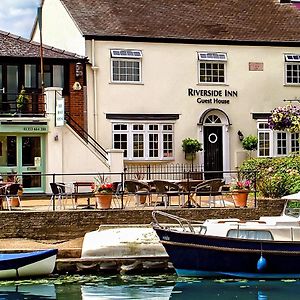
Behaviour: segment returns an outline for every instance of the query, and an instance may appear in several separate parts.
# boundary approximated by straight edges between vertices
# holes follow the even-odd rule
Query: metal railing
[[[82,127],[71,117],[69,113],[65,113],[65,118],[67,122],[67,123],[83,140],[89,145],[106,161],[108,161],[108,156],[107,158],[108,153],[107,152],[93,137],[89,135],[87,131]]]
[[[39,182],[43,187],[43,182],[64,183],[74,186],[80,186],[80,189],[75,192],[75,194],[73,189],[73,196],[84,197],[89,201],[89,198],[93,196],[92,185],[96,178],[100,179],[104,182],[110,182],[114,184],[113,195],[118,197],[120,204],[119,208],[123,209],[125,205],[124,201],[128,194],[125,189],[126,185],[125,183],[128,178],[134,175],[133,173],[124,172],[120,173],[60,173],[62,174],[56,173],[49,174],[33,173],[28,174],[4,173],[0,174],[1,177],[4,182],[14,182],[16,181],[23,184],[25,198],[35,199],[43,195],[50,198],[51,191],[49,187],[47,187],[47,192],[36,193],[30,192],[30,188],[36,187],[29,184],[31,179],[33,184]],[[201,181],[201,179],[196,180],[192,177],[193,173],[191,172],[184,172],[182,173],[178,172],[175,177],[181,179],[174,180],[172,175],[168,180],[177,182],[181,180],[185,181],[188,187],[182,195],[186,196],[188,205],[184,207],[194,207],[191,205],[192,184],[190,186],[189,182],[193,184],[197,181]],[[228,171],[223,173],[225,178],[239,178],[239,171]],[[253,206],[256,207],[256,182],[252,182],[252,186],[251,193],[253,193],[254,199]],[[168,174],[152,174],[154,179],[160,176],[166,179]],[[145,182],[151,185],[152,178],[151,180],[140,179],[141,182]],[[117,193],[117,187],[119,183],[122,187]],[[155,195],[157,191],[150,191],[150,195]],[[204,172],[204,176],[207,176],[208,172]],[[228,183],[225,187],[229,188]],[[88,202],[88,207],[90,207],[90,203]],[[210,176],[214,175],[210,172]],[[55,206],[53,206],[53,210],[55,210]]]
[[[10,116],[14,117],[23,116],[45,116],[46,110],[46,106],[43,95],[39,93],[31,92],[33,93],[26,93],[20,94],[10,93],[0,94],[0,116]]]

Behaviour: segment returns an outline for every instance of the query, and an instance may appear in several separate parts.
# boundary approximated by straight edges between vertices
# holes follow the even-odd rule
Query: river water
[[[164,274],[162,275],[125,275],[103,276],[88,275],[62,276],[36,280],[8,281],[4,281],[0,282],[0,299],[20,300],[23,299],[31,300],[62,299],[75,300],[80,299],[85,300],[108,299],[155,299],[159,300],[170,299],[179,299],[184,300],[193,299],[207,299],[211,300],[218,299],[226,300],[237,299],[249,300],[300,299],[300,280],[253,281],[243,280],[211,280],[184,278],[179,278],[175,275],[171,274]]]

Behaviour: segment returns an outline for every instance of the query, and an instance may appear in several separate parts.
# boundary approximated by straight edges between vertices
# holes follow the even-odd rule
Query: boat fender
[[[257,269],[260,273],[261,272],[265,270],[267,266],[267,262],[265,258],[261,255],[257,263]]]

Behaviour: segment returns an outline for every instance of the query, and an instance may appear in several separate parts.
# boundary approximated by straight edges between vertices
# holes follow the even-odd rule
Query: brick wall
[[[106,210],[108,211],[94,210],[60,211],[50,212],[31,212],[27,211],[15,212],[1,212],[0,223],[1,230],[0,233],[0,238],[22,238],[48,240],[56,239],[61,240],[82,237],[87,232],[95,230],[102,224],[150,224],[152,221],[151,210],[141,209],[139,210]],[[256,219],[263,215],[266,216],[280,215],[284,204],[284,200],[258,200],[258,208],[250,208],[224,209],[220,208],[212,209],[185,209],[179,208],[166,211],[188,219],[200,220],[204,220],[208,218],[238,218],[246,220],[252,219]]]
[[[80,126],[84,128],[85,122],[85,115],[84,115],[86,110],[84,96],[84,76],[79,77],[81,78],[76,78],[75,75],[75,64],[70,64],[69,73],[69,86],[70,96],[66,98],[66,109],[67,111],[71,116]],[[74,91],[73,86],[75,82],[79,82],[81,86],[81,90],[75,90]],[[85,68],[84,65],[83,68]]]

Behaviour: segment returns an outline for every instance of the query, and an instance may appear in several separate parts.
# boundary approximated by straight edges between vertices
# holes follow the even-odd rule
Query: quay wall
[[[104,210],[86,210],[84,209],[60,211],[2,211],[0,214],[0,226],[2,229],[0,232],[0,238],[25,238],[37,240],[68,240],[81,237],[87,232],[95,230],[102,224],[150,224],[152,221],[151,210],[148,208],[140,209],[126,209],[122,210],[118,209]],[[284,206],[284,200],[264,199],[257,201],[257,208],[167,208],[166,212],[177,215],[184,218],[203,221],[209,218],[239,218],[245,220],[257,219],[261,216],[273,216],[280,215]]]

